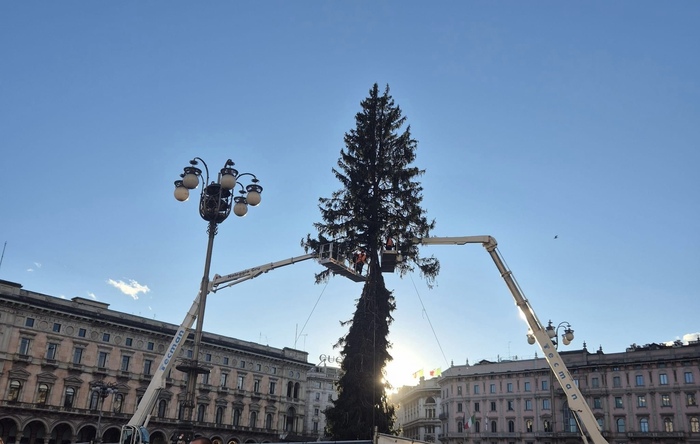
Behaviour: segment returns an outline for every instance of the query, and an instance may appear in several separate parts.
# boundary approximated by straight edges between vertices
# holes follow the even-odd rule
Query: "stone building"
[[[316,365],[307,374],[306,415],[306,424],[305,429],[308,435],[312,436],[314,440],[319,439],[323,440],[326,436],[325,433],[326,421],[324,413],[325,409],[332,406],[332,401],[336,399],[338,394],[335,385],[340,378],[341,370],[336,367],[330,367],[323,365]]]
[[[592,354],[585,349],[560,353],[577,385],[586,399],[606,439],[611,443],[700,443],[700,409],[698,402],[700,383],[700,340],[688,344],[632,346],[622,353],[603,354],[602,350]],[[438,382],[442,397],[440,417],[442,424],[441,442],[445,444],[529,443],[542,442],[547,444],[581,442],[577,420],[567,406],[565,394],[558,384],[545,360],[535,359],[495,362],[482,361],[476,365],[453,366],[444,372]],[[466,423],[472,416],[474,420],[473,426],[467,430]]]
[[[178,326],[110,310],[108,304],[81,298],[68,300],[24,290],[20,284],[0,280],[0,436],[6,444],[65,444],[81,442],[117,442],[121,426],[127,422],[135,410]],[[314,366],[308,363],[308,353],[289,348],[280,349],[204,332],[199,361],[209,367],[210,373],[199,376],[197,387],[195,433],[210,437],[217,444],[276,442],[283,436],[288,440],[307,439],[306,416],[307,371]],[[185,375],[173,368],[166,380],[166,386],[159,394],[148,426],[153,444],[169,443],[183,423],[181,402],[185,399]],[[90,388],[96,380],[116,385],[117,393],[102,398]],[[183,347],[179,359],[193,359],[191,337]]]
[[[391,396],[391,400],[395,407],[396,417],[395,428],[400,431],[401,436],[415,440],[427,442],[437,442],[440,434],[442,425],[439,415],[441,408],[441,391],[436,378],[426,380],[425,378],[421,377],[417,386],[404,386]]]

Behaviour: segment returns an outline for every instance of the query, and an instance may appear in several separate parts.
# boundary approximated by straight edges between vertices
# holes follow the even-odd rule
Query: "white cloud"
[[[94,300],[97,300],[97,298],[95,294],[91,292],[87,292],[88,296]]]
[[[150,290],[147,286],[139,284],[137,281],[130,279],[128,283],[121,280],[117,281],[110,279],[106,282],[118,289],[123,293],[131,297],[135,300],[139,299],[138,293],[146,293],[150,291]]]
[[[42,264],[37,262],[34,262],[34,264],[37,269],[42,267]]]

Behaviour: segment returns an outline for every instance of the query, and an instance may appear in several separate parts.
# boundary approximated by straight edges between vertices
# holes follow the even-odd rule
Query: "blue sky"
[[[7,242],[0,278],[21,283],[27,289],[56,296],[96,298],[114,309],[179,324],[197,293],[206,249],[206,223],[198,217],[196,198],[181,204],[172,197],[173,184],[190,158],[201,156],[215,172],[231,157],[240,171],[256,173],[264,188],[262,204],[240,220],[232,216],[218,228],[211,273],[225,274],[303,254],[299,242],[320,218],[316,200],[340,187],[331,173],[360,104],[374,83],[389,85],[419,144],[416,166],[423,168],[424,207],[437,222],[434,236],[491,235],[499,241],[500,250],[541,320],[569,321],[577,332],[573,346],[618,353],[630,345],[673,340],[698,332],[699,213],[700,71],[700,3],[688,1],[549,2],[279,1],[140,2],[32,1],[0,3],[0,143],[2,151],[0,242]],[[393,384],[411,383],[412,372],[487,359],[534,356],[537,349],[526,342],[526,327],[486,251],[478,245],[424,247],[442,261],[442,272],[432,290],[417,276],[385,278],[399,305],[391,331],[395,361],[389,369]],[[306,350],[314,363],[320,354],[338,356],[332,345],[344,332],[338,321],[350,319],[362,286],[336,276],[326,286],[312,283],[319,264],[309,261],[285,267],[210,296],[204,329],[246,340]]]

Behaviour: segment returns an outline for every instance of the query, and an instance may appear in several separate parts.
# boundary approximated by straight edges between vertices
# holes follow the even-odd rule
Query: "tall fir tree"
[[[387,400],[387,391],[392,388],[385,378],[385,366],[392,358],[389,352],[391,345],[388,340],[389,328],[396,305],[393,294],[386,288],[380,265],[380,253],[390,238],[403,260],[397,263],[396,270],[401,276],[417,268],[430,286],[439,272],[439,263],[435,257],[422,258],[413,239],[427,237],[436,222],[428,220],[422,207],[422,188],[417,178],[425,172],[411,165],[416,157],[417,141],[410,136],[410,125],[403,129],[406,119],[390,94],[388,84],[383,94],[375,83],[356,116],[356,127],[344,135],[345,148],[341,151],[338,166],[332,170],[342,187],[327,198],[319,198],[322,221],[314,224],[319,236],[308,235],[301,243],[308,250],[319,252],[322,245],[332,240],[335,247],[344,252],[363,251],[367,254],[366,280],[352,320],[340,323],[350,329],[336,344],[342,357],[342,375],[338,382],[338,399],[326,410],[327,432],[333,440],[371,439],[375,428],[381,433],[394,433],[394,408]],[[328,269],[316,276],[317,282],[326,280],[333,272]]]

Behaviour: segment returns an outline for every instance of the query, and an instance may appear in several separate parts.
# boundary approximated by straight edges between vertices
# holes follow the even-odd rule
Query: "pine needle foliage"
[[[367,253],[367,276],[352,319],[341,324],[349,327],[347,334],[339,339],[336,345],[342,357],[342,375],[338,382],[338,399],[324,412],[327,420],[327,434],[334,440],[372,439],[375,426],[379,433],[394,433],[395,408],[387,401],[387,390],[392,388],[384,379],[386,365],[392,358],[389,352],[391,345],[388,340],[389,328],[396,305],[393,294],[386,287],[380,267],[380,254],[387,240],[392,239],[403,260],[397,264],[396,270],[400,275],[418,269],[430,286],[439,272],[439,263],[435,257],[422,258],[413,238],[428,237],[436,222],[427,220],[422,206],[422,186],[417,180],[425,172],[412,165],[416,158],[417,142],[413,137],[399,106],[395,104],[387,84],[383,94],[375,83],[355,116],[356,127],[344,135],[345,148],[341,150],[337,166],[332,171],[342,186],[328,198],[319,198],[319,205],[322,221],[314,224],[318,237],[307,236],[301,243],[306,250],[318,252],[322,245],[332,240],[337,248],[349,255],[354,251],[361,250]],[[323,282],[333,273],[327,270],[316,275],[316,282]]]

